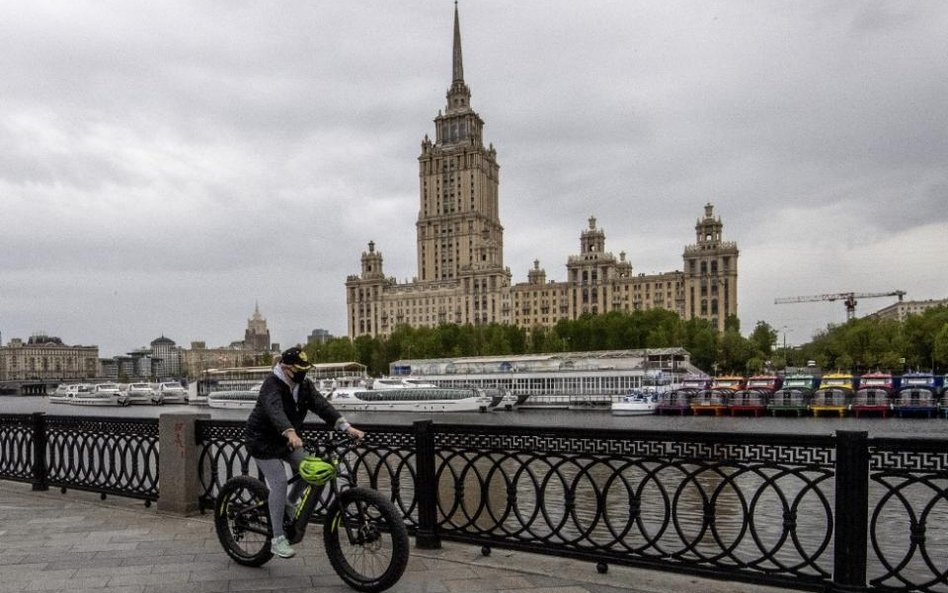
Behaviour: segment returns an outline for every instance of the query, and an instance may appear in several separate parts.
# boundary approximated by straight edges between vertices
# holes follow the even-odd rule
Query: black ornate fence
[[[842,432],[832,436],[551,429],[531,427],[486,427],[419,422],[411,426],[367,426],[371,440],[354,448],[344,461],[360,483],[386,492],[402,511],[419,547],[435,547],[443,538],[489,548],[506,547],[593,561],[602,569],[613,563],[805,589],[948,592],[948,440],[868,439],[865,433]],[[78,488],[154,500],[158,496],[156,422],[119,419],[59,418],[36,416],[0,416],[0,478],[34,482],[34,487],[54,486]],[[243,445],[243,422],[199,420],[196,426],[201,504],[210,506],[221,484],[234,474],[256,473]],[[311,425],[303,436],[317,441],[326,436],[321,426]]]
[[[158,499],[158,419],[146,419],[48,416],[39,413],[30,415],[0,415],[0,479],[31,482],[35,490],[44,490],[50,487],[91,491],[105,496],[109,494],[141,499],[149,503]]]

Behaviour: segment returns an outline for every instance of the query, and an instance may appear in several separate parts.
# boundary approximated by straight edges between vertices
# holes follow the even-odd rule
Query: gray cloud
[[[0,146],[0,330],[5,340],[45,330],[71,343],[98,343],[104,356],[118,354],[164,334],[183,344],[200,339],[216,345],[239,339],[257,300],[279,342],[299,342],[315,326],[345,334],[344,284],[370,239],[384,252],[386,273],[403,281],[414,276],[419,142],[429,134],[450,82],[451,6],[411,0],[397,3],[344,4],[73,2],[7,3],[0,24]],[[945,297],[944,267],[948,155],[945,61],[948,8],[939,3],[624,2],[514,4],[491,0],[460,5],[466,79],[501,164],[501,215],[505,230],[505,261],[520,282],[537,257],[551,279],[562,279],[589,216],[597,216],[611,252],[624,252],[639,273],[680,269],[682,247],[694,240],[693,225],[709,200],[741,250],[740,316],[747,331],[760,319],[787,330],[790,342],[806,341],[815,330],[845,318],[838,303],[773,306],[775,296],[900,288],[916,299]],[[859,304],[860,314],[889,303],[880,298]]]

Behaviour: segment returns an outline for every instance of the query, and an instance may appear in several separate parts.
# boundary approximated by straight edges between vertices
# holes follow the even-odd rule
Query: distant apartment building
[[[60,338],[36,333],[25,342],[18,338],[11,339],[7,345],[0,348],[0,381],[31,380],[82,380],[100,376],[98,353],[98,346],[65,345]]]
[[[259,363],[260,357],[252,352],[242,347],[231,346],[214,348],[207,348],[205,342],[201,341],[191,342],[191,348],[182,350],[183,374],[190,379],[198,378],[204,371],[213,369],[230,368],[246,366],[254,366]]]
[[[902,322],[910,315],[920,314],[931,308],[940,307],[948,307],[948,299],[931,299],[919,301],[900,301],[879,310],[868,316],[883,319],[890,319]]]
[[[307,343],[313,343],[324,344],[331,340],[333,337],[329,331],[324,329],[314,329],[307,338]]]
[[[494,145],[483,143],[483,121],[470,105],[470,90],[464,81],[459,20],[455,6],[453,50],[453,79],[448,91],[446,109],[435,118],[435,138],[424,137],[419,158],[420,204],[416,226],[417,278],[401,284],[384,274],[382,254],[371,240],[361,258],[361,272],[346,279],[348,337],[389,335],[398,324],[430,327],[446,323],[465,324],[500,323],[526,328],[555,325],[561,319],[576,319],[582,315],[661,308],[675,312],[684,319],[703,318],[722,331],[727,316],[737,315],[738,247],[723,238],[723,225],[709,202],[695,225],[696,242],[684,248],[682,270],[657,274],[635,274],[623,251],[618,258],[606,250],[604,231],[591,216],[587,228],[580,233],[580,252],[567,258],[565,282],[547,281],[546,272],[536,259],[525,283],[511,284],[511,271],[503,265],[503,228],[499,216],[499,166]]]

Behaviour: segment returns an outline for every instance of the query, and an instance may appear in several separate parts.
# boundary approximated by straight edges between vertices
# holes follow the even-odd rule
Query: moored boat
[[[618,402],[614,402],[611,406],[611,414],[618,416],[627,416],[652,415],[656,413],[659,402],[658,393],[653,391],[633,390]]]
[[[173,381],[159,383],[154,389],[155,391],[154,400],[157,405],[172,404],[183,404],[188,402],[188,390],[178,382]]]
[[[493,399],[481,389],[408,387],[410,388],[371,389],[359,388],[339,388],[330,392],[328,398],[337,409],[345,410],[403,412],[483,412],[488,410]]]
[[[855,383],[854,376],[849,373],[840,372],[836,373],[829,373],[823,376],[818,389],[814,392],[809,407],[814,416],[820,416],[824,414],[836,414],[840,417],[844,416],[852,401]]]
[[[81,388],[91,390],[93,386],[90,384],[60,384],[48,398],[49,403],[68,403],[73,393]]]
[[[688,415],[691,411],[691,399],[698,393],[697,389],[688,387],[675,389],[664,392],[659,395],[659,401],[655,411],[660,415]]]
[[[371,385],[371,389],[415,388],[433,388],[438,386],[436,384],[414,377],[396,377],[384,377],[373,379]]]
[[[680,377],[699,370],[690,363],[690,354],[681,348],[546,353],[426,359],[399,360],[390,363],[390,376],[410,376],[444,387],[500,388],[518,397],[516,407],[524,409],[573,409],[610,411],[612,403],[618,401],[631,390],[646,387],[662,387],[677,383]]]
[[[127,387],[125,392],[127,397],[127,405],[151,405],[155,404],[155,392],[150,383],[130,383]]]
[[[865,415],[879,415],[886,418],[891,410],[891,403],[890,398],[894,389],[894,380],[891,373],[876,372],[862,375],[859,381],[859,386],[852,400],[851,410],[856,418]]]
[[[733,390],[726,388],[714,388],[701,390],[695,393],[691,399],[690,406],[692,414],[697,415],[707,415],[722,416],[728,408],[728,399]]]
[[[809,403],[812,396],[813,390],[817,383],[817,379],[815,375],[807,373],[794,373],[784,377],[782,386],[773,393],[768,399],[767,410],[772,416],[793,414],[799,417],[809,412]]]
[[[766,413],[768,399],[780,386],[782,382],[778,375],[769,374],[753,375],[748,378],[744,387],[731,394],[728,403],[728,410],[732,416],[750,414],[757,417]]]
[[[229,409],[252,409],[256,404],[262,384],[262,382],[258,382],[250,385],[244,385],[236,381],[231,384],[224,382],[220,385],[221,389],[209,392],[207,395],[207,405],[212,408]]]
[[[913,372],[902,375],[900,387],[892,400],[892,412],[899,417],[922,416],[932,418],[938,413],[939,403],[938,391],[934,374],[926,372]]]
[[[123,405],[125,398],[117,383],[102,383],[93,385],[83,384],[78,385],[76,390],[68,391],[68,404],[90,406],[112,406]]]

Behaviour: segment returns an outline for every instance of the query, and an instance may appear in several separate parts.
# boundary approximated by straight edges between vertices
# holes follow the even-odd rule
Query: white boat
[[[658,393],[654,392],[649,393],[644,391],[634,390],[625,396],[619,401],[611,404],[611,414],[619,416],[651,415],[656,413],[659,402]]]
[[[188,402],[188,391],[178,382],[172,381],[159,383],[155,389],[155,402],[157,405],[170,404],[168,403],[184,404]]]
[[[233,409],[252,409],[256,404],[262,383],[262,381],[249,386],[243,385],[227,385],[226,383],[222,385],[223,389],[212,391],[207,394],[207,405],[214,408]]]
[[[126,391],[127,401],[126,405],[153,405],[157,403],[155,391],[149,383],[132,383],[127,386]]]
[[[610,411],[612,403],[619,402],[630,390],[648,387],[663,388],[679,382],[686,375],[700,371],[691,364],[689,352],[681,348],[651,349],[583,352],[568,352],[427,359],[398,360],[390,364],[391,376],[411,376],[445,387],[499,388],[508,391],[518,398],[515,406],[522,409],[541,408],[545,409],[560,408]]]
[[[116,383],[104,383],[95,385],[83,384],[75,385],[76,389],[71,389],[67,390],[67,403],[75,405],[104,406],[109,406],[122,405],[125,400],[125,396]]]
[[[337,388],[329,393],[328,398],[337,409],[342,410],[403,412],[481,412],[489,410],[493,399],[481,389],[474,389],[410,387],[377,389],[357,388]]]
[[[437,388],[436,384],[414,377],[383,377],[372,380],[372,389],[393,389],[416,388]]]
[[[48,396],[49,403],[68,403],[70,398],[70,394],[79,388],[79,384],[59,384],[53,393]],[[87,389],[91,390],[92,386],[90,385],[86,385]]]

